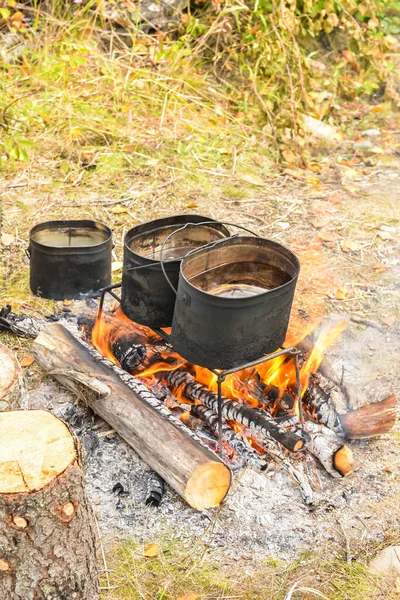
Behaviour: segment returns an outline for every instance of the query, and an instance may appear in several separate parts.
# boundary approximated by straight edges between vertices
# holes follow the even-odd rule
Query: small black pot
[[[111,267],[112,231],[104,224],[90,220],[64,220],[62,221],[51,221],[39,224],[31,229],[29,245],[27,253],[30,258],[30,286],[33,294],[46,298],[57,300],[81,298],[85,295],[96,291],[111,284]]]
[[[209,218],[198,215],[179,215],[156,220],[137,226],[127,232],[124,241],[124,248],[121,307],[125,315],[130,319],[138,323],[154,328],[171,327],[176,296],[170,285],[177,286],[181,259],[191,250],[198,248],[210,242],[229,237],[229,231],[225,226]],[[161,246],[168,236],[177,231],[167,242],[163,250],[163,261],[164,267],[171,284],[166,279],[162,271],[159,258]]]
[[[171,342],[175,350],[191,363],[214,369],[229,369],[257,359],[281,347],[286,336],[292,303],[300,267],[297,257],[290,251],[276,242],[257,237],[236,237],[219,242],[212,247],[199,249],[182,260],[172,327]]]

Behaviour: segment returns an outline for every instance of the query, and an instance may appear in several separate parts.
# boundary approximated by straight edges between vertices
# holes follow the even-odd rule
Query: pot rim
[[[196,214],[180,214],[178,215],[172,215],[149,221],[145,223],[141,223],[127,231],[124,237],[123,244],[125,250],[130,253],[130,256],[138,257],[142,261],[149,267],[160,268],[161,264],[160,260],[148,258],[132,250],[128,244],[128,238],[130,244],[138,235],[145,234],[149,235],[154,232],[168,226],[172,227],[176,224],[177,229],[186,224],[199,225],[204,222],[211,228],[215,225],[219,225],[219,231],[225,235],[226,231],[230,237],[231,234],[227,228],[219,221],[215,219]],[[175,266],[181,263],[185,257],[162,261],[166,266],[170,265]],[[146,225],[155,225],[152,229],[142,231],[138,231],[136,235],[129,237],[132,232],[142,227],[146,227]],[[229,240],[229,236],[224,238]],[[171,220],[176,218],[175,222]],[[196,219],[192,221],[188,219]]]
[[[112,238],[112,230],[106,224],[95,220],[87,219],[67,220],[53,220],[39,223],[32,227],[29,233],[29,246],[33,245],[38,248],[46,252],[52,252],[56,253],[58,251],[62,252],[69,251],[72,253],[80,252],[82,250],[89,250],[98,248],[109,243]],[[55,229],[64,227],[77,228],[81,227],[94,230],[102,230],[107,236],[102,242],[92,244],[79,246],[54,246],[42,243],[34,239],[34,235],[39,231]]]
[[[209,299],[215,299],[218,304],[227,303],[231,303],[245,302],[248,304],[258,303],[258,299],[263,298],[268,294],[272,294],[279,293],[287,287],[293,285],[293,282],[297,282],[301,267],[299,259],[290,249],[276,241],[260,237],[241,236],[237,237],[231,237],[218,243],[222,245],[231,243],[240,246],[242,240],[250,241],[248,240],[267,242],[267,244],[283,250],[292,256],[295,264],[296,274],[290,280],[281,285],[257,294],[243,298],[231,298],[215,296],[193,285],[186,277],[183,272],[184,265],[193,257],[203,252],[211,251],[209,248],[201,248],[197,251],[185,256],[181,261],[180,270],[179,274],[195,293]],[[177,293],[177,299],[183,301]]]

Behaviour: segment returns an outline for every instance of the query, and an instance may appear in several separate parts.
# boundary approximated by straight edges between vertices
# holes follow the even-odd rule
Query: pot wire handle
[[[163,256],[163,252],[166,244],[172,236],[179,232],[183,230],[190,225],[201,225],[214,224],[229,225],[235,227],[252,234],[256,237],[260,237],[258,234],[247,228],[230,222],[218,221],[205,221],[197,223],[187,223],[181,227],[177,229],[167,236],[161,245],[160,252],[160,265],[164,276],[169,285],[178,298],[178,292],[167,275],[164,265]],[[185,256],[194,254],[199,251],[209,247],[213,247],[217,244],[229,239],[237,236],[232,235],[228,238],[223,238],[219,240],[213,241],[198,248],[196,248],[187,253]],[[165,261],[168,262],[173,262],[171,261]]]

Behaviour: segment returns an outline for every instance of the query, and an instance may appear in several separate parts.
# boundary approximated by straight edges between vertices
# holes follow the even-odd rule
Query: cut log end
[[[336,471],[341,475],[345,477],[351,474],[354,470],[355,466],[355,462],[352,451],[348,446],[344,445],[336,451],[333,457],[333,465]]]
[[[77,459],[77,455],[74,440],[65,424],[49,412],[42,410],[19,411],[0,412],[0,494],[9,494],[28,493],[42,489],[60,474]]]
[[[231,473],[228,467],[222,463],[209,461],[208,463],[200,465],[193,473],[187,483],[185,498],[188,503],[194,508],[200,511],[210,508],[218,506],[225,497],[230,487],[231,481]]]
[[[396,411],[396,397],[392,395],[383,400],[365,405],[357,409],[348,412],[340,416],[340,419],[347,438],[352,439],[363,439],[380,436],[389,432],[395,424],[397,416]]]

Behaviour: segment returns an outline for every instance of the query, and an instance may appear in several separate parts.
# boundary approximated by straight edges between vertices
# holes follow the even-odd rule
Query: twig
[[[375,328],[381,331],[382,331],[382,327],[381,324],[375,321],[363,318],[362,317],[352,316],[351,318],[350,316],[350,321],[358,324],[362,324],[372,328]]]

